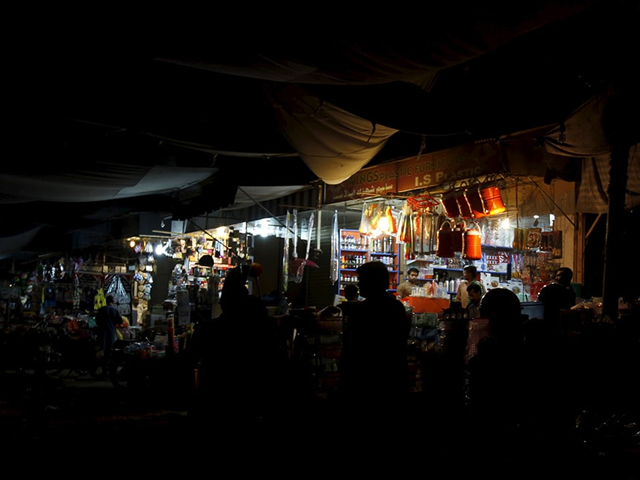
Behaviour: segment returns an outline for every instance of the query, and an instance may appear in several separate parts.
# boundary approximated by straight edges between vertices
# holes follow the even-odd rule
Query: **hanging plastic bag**
[[[396,236],[397,242],[405,244],[411,242],[411,233],[412,209],[409,203],[405,202],[400,215],[399,222],[399,227]]]
[[[107,295],[112,295],[116,304],[121,315],[129,315],[131,312],[131,300],[130,296],[126,291],[124,285],[123,285],[119,275],[114,275],[111,279],[107,288]]]
[[[359,232],[362,234],[370,234],[374,228],[372,225],[377,208],[377,204],[373,203],[366,203],[366,201],[363,205],[361,220],[359,228]]]

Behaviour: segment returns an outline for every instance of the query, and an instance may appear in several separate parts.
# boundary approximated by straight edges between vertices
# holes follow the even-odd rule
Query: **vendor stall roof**
[[[0,197],[4,218],[2,236],[25,232],[24,223],[59,226],[63,235],[82,228],[100,211],[111,210],[110,221],[145,211],[185,219],[241,204],[240,186],[269,189],[262,197],[279,198],[293,188],[341,182],[360,168],[561,121],[574,109],[610,83],[634,74],[638,51],[638,10],[636,1],[605,1],[532,0],[505,6],[503,2],[447,2],[425,7],[419,16],[403,7],[385,7],[383,24],[328,9],[311,17],[256,10],[192,12],[184,19],[174,12],[167,22],[144,21],[127,24],[120,13],[113,20],[101,10],[102,24],[78,21],[75,15],[52,14],[42,22],[30,15],[14,15],[11,28],[29,41],[5,57],[8,85],[4,146],[11,151],[0,168]]]

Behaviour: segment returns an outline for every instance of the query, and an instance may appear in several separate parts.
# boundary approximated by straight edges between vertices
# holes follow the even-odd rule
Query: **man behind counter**
[[[405,298],[411,295],[412,288],[419,285],[418,280],[419,272],[418,268],[414,267],[410,267],[407,272],[408,272],[408,280],[398,285],[397,292],[399,298]]]

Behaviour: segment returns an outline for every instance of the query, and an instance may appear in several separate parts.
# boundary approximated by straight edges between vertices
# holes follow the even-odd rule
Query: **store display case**
[[[354,229],[340,229],[340,268],[337,286],[337,294],[344,295],[344,285],[357,282],[357,276],[356,271],[359,266],[370,261],[380,261],[386,265],[390,273],[389,291],[395,291],[399,282],[398,245],[393,235],[383,235],[375,238],[370,235],[365,235]]]

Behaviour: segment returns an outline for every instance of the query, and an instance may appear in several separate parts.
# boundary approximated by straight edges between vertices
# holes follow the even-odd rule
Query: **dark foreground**
[[[237,474],[272,471],[302,475],[308,473],[382,473],[430,475],[434,478],[459,478],[463,475],[490,476],[494,478],[576,478],[639,479],[640,473],[639,438],[624,438],[621,425],[601,425],[580,436],[573,430],[557,429],[532,436],[524,432],[515,432],[507,438],[497,438],[490,432],[472,431],[463,419],[453,421],[447,406],[432,402],[433,408],[425,408],[425,399],[418,397],[407,406],[403,422],[389,429],[381,426],[374,415],[354,428],[327,398],[291,399],[291,406],[283,405],[277,419],[225,418],[218,424],[205,424],[189,413],[191,392],[170,384],[142,388],[116,387],[107,380],[99,380],[72,372],[38,377],[27,372],[6,372],[0,378],[0,444],[3,457],[10,462],[17,455],[35,460],[28,467],[66,471],[71,461],[93,464],[95,473],[114,465],[121,471],[129,466],[162,474],[165,467],[189,470],[194,467],[217,469],[233,467]]]

